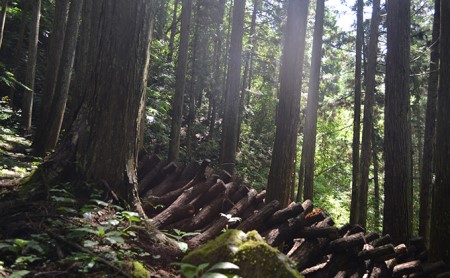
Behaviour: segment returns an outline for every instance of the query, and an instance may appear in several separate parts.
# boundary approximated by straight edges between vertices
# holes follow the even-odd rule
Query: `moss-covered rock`
[[[215,239],[210,241],[189,253],[182,262],[197,265],[204,263],[208,263],[212,265],[219,262],[231,262],[241,267],[237,274],[245,278],[257,278],[278,277],[282,278],[297,277],[302,277],[292,266],[287,257],[276,249],[268,245],[256,231],[252,231],[245,234],[244,232],[236,230],[230,230]]]

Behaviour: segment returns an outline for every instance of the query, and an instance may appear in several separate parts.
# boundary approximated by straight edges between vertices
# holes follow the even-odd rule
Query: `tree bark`
[[[432,262],[441,259],[446,263],[450,263],[450,238],[447,234],[450,229],[450,144],[449,139],[450,137],[450,109],[450,80],[447,78],[450,74],[450,19],[448,16],[450,13],[450,1],[441,1],[441,14],[445,16],[440,17],[440,60],[438,97],[437,112],[436,135],[436,178],[432,206],[431,230],[430,243],[430,258]]]
[[[41,0],[34,0],[33,4],[32,19],[30,27],[30,35],[28,39],[29,40],[27,69],[26,72],[25,84],[31,90],[25,92],[23,97],[22,110],[22,126],[26,134],[30,132],[32,122],[33,100],[35,81],[36,66],[38,45],[40,20]]]
[[[3,0],[2,6],[2,10],[0,16],[0,49],[1,49],[4,33],[4,29],[6,20],[6,16],[8,4],[8,0]]]
[[[221,160],[222,168],[231,174],[233,174],[235,169],[235,163],[238,140],[238,123],[239,111],[240,81],[242,58],[242,45],[244,30],[244,26],[245,6],[246,0],[235,0],[233,10],[233,17],[229,55],[227,82],[225,96],[224,113],[223,117],[222,132]]]
[[[361,154],[360,160],[359,197],[359,203],[358,224],[362,225],[365,229],[367,222],[367,206],[368,198],[369,176],[372,140],[373,124],[373,110],[376,87],[377,52],[378,48],[378,30],[380,22],[380,0],[374,0],[373,3],[372,17],[370,26],[370,30],[368,46],[367,71],[365,80],[366,86],[364,105],[363,133],[362,137]]]
[[[168,157],[169,161],[177,161],[179,157],[181,125],[182,121],[186,75],[187,62],[188,56],[189,38],[191,21],[192,7],[192,0],[184,0],[182,4],[180,38],[179,50],[175,73],[176,84],[175,85],[175,94],[173,100],[173,109],[171,130],[170,134],[169,151]]]
[[[70,6],[70,7],[65,34],[63,52],[61,58],[55,92],[48,118],[46,123],[48,130],[45,135],[44,153],[53,150],[56,146],[60,133],[69,92],[72,71],[75,55],[79,28],[80,18],[83,5],[83,0],[72,0]]]
[[[33,150],[35,155],[40,156],[45,156],[45,140],[44,138],[48,131],[47,121],[49,118],[50,111],[55,91],[62,54],[64,46],[64,40],[69,6],[70,0],[62,0],[60,1],[56,1],[55,6],[55,13],[48,54],[47,69],[41,103],[39,119],[33,142]]]
[[[90,67],[80,74],[78,81],[86,84],[84,98],[74,123],[58,149],[43,166],[43,170],[55,180],[70,181],[77,179],[83,181],[76,184],[74,191],[79,196],[87,197],[94,186],[105,186],[123,200],[128,201],[142,213],[137,190],[137,180],[136,169],[138,150],[137,145],[140,117],[139,109],[143,101],[148,67],[153,12],[152,1],[141,0],[131,2],[123,0],[114,1],[98,0],[88,2],[92,9],[89,14],[91,25],[89,40],[89,50],[85,54],[90,62]],[[86,179],[97,183],[85,183]]]
[[[313,40],[310,76],[307,105],[306,110],[306,120],[304,130],[304,136],[301,157],[301,165],[305,166],[303,170],[302,167],[299,172],[299,189],[303,188],[303,198],[313,200],[314,168],[314,161],[316,140],[317,128],[317,115],[319,100],[320,73],[322,53],[323,33],[324,15],[325,11],[324,4],[325,0],[317,0],[316,5],[316,10]],[[297,197],[297,201],[300,201],[301,195]],[[300,183],[305,183],[302,187]]]
[[[268,180],[266,203],[274,200],[278,200],[282,207],[286,207],[290,201],[294,180],[296,149],[297,138],[299,122],[301,77],[302,76],[306,33],[307,17],[309,0],[290,0],[288,3],[288,10],[285,41],[280,76],[280,88],[276,119],[276,134]]]
[[[431,50],[430,57],[430,73],[428,79],[428,88],[426,112],[422,165],[421,173],[420,196],[419,225],[419,235],[425,238],[425,240],[429,243],[431,211],[431,189],[433,182],[433,169],[435,141],[436,108],[438,84],[439,54],[440,13],[440,0],[435,0],[435,12],[433,22],[433,29]]]
[[[167,56],[167,60],[170,64],[172,62],[174,49],[174,44],[177,28],[178,16],[177,18],[178,7],[180,0],[175,0],[173,13],[172,16],[172,22],[170,30],[169,44],[168,47],[169,51]]]
[[[352,148],[352,191],[350,215],[350,223],[354,224],[358,223],[359,203],[359,164],[360,130],[361,107],[362,61],[362,51],[364,36],[363,16],[364,2],[363,0],[357,0],[357,20],[356,43],[355,77],[355,82],[354,111],[353,133]]]
[[[410,44],[410,1],[391,1],[387,2],[387,46],[385,88],[385,140],[384,144],[385,152],[385,197],[383,227],[383,233],[389,233],[395,243],[408,242],[411,235],[412,216],[409,211],[411,199],[411,147],[410,124],[409,120],[410,114],[409,70]]]

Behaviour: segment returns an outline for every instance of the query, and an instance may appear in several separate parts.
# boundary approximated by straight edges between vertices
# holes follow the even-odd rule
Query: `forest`
[[[0,277],[325,277],[450,277],[450,0],[109,0],[0,0]]]

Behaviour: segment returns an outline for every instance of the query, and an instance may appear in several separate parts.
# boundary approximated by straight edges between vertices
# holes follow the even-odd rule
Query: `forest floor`
[[[20,134],[19,117],[4,103],[0,103],[0,277],[103,277],[181,277],[172,263],[179,261],[181,252],[173,252],[173,249],[163,244],[155,244],[152,238],[152,233],[148,231],[146,221],[136,213],[99,198],[90,200],[87,204],[79,205],[63,185],[51,189],[45,201],[36,202],[25,202],[12,196],[19,191],[22,181],[42,164],[42,159],[31,156],[31,141]],[[176,235],[167,235],[178,240]]]

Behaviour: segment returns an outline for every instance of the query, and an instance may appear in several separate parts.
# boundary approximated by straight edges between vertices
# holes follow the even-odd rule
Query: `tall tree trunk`
[[[357,224],[359,216],[359,175],[360,173],[359,168],[360,164],[359,159],[360,135],[361,108],[362,66],[362,50],[364,38],[363,14],[364,4],[364,0],[357,0],[357,19],[356,42],[355,78],[354,97],[354,116],[353,129],[352,152],[352,191],[350,215],[350,224]]]
[[[210,100],[211,106],[211,113],[209,129],[209,139],[213,138],[215,134],[215,122],[216,124],[218,102],[221,90],[222,84],[222,75],[223,77],[221,59],[223,52],[223,41],[224,37],[223,26],[226,0],[219,0],[219,3],[217,11],[217,19],[215,29],[216,34],[214,43],[213,64],[213,80]]]
[[[39,118],[37,122],[37,127],[33,142],[33,150],[35,155],[40,156],[44,156],[46,151],[45,144],[45,137],[48,131],[47,122],[48,121],[51,107],[55,93],[56,86],[61,58],[61,56],[63,51],[66,26],[70,0],[63,0],[55,2],[55,13],[53,25],[53,29],[51,34],[48,59],[46,77],[43,90]]]
[[[13,62],[12,65],[12,72],[15,76],[20,66],[21,56],[22,58],[23,52],[23,46],[25,34],[27,23],[27,15],[29,3],[27,0],[25,3],[22,3],[22,11],[21,22],[19,30],[19,34],[18,39],[16,45]],[[13,105],[14,93],[15,91],[13,87],[11,87],[9,93],[9,99],[11,107],[15,107]]]
[[[278,200],[283,207],[287,206],[291,198],[291,194],[295,175],[295,163],[297,138],[299,122],[300,102],[300,87],[301,89],[306,33],[307,19],[309,0],[289,0],[287,9],[288,13],[287,18],[286,31],[280,76],[280,84],[279,101],[277,109],[276,124],[276,133],[268,181],[266,201]]]
[[[437,112],[436,137],[436,178],[432,206],[431,230],[430,239],[430,253],[431,261],[441,259],[450,264],[450,238],[448,234],[450,229],[450,140],[450,79],[446,77],[450,76],[450,19],[448,15],[450,14],[450,1],[441,0],[441,7],[440,28],[440,57],[439,82]]]
[[[247,89],[250,89],[251,86],[249,78],[250,68],[251,63],[250,62],[251,57],[255,50],[255,45],[254,40],[256,25],[256,19],[260,4],[260,0],[253,0],[253,8],[250,26],[250,29],[248,35],[248,45],[250,45],[250,49],[245,53],[244,61],[245,59],[241,91],[239,109],[238,138],[238,142],[239,142],[244,111],[245,105],[245,100],[248,94]]]
[[[237,146],[239,106],[240,86],[240,80],[242,61],[242,45],[244,30],[245,0],[235,0],[233,10],[233,18],[229,54],[229,58],[226,90],[225,95],[225,100],[222,130],[222,136],[221,159],[222,168],[232,174],[234,173]]]
[[[411,169],[410,114],[409,70],[410,44],[410,0],[399,1],[389,0],[387,4],[387,50],[386,63],[385,92],[385,140],[384,144],[385,156],[385,183],[384,188],[385,198],[383,224],[383,233],[389,233],[395,242],[408,242],[411,235],[412,214],[410,216]]]
[[[152,2],[147,0],[125,1],[96,0],[87,2],[91,9],[86,9],[93,27],[90,32],[89,41],[90,47],[86,59],[90,60],[91,66],[78,76],[78,81],[85,82],[85,95],[72,127],[57,150],[43,166],[48,178],[57,175],[64,181],[75,179],[95,181],[96,184],[80,182],[74,190],[87,197],[91,186],[105,186],[113,191],[122,199],[132,203],[136,208],[140,207],[137,192],[136,164],[138,151],[137,146],[141,113],[139,113],[143,103],[149,59],[149,50],[151,35],[151,23],[153,15]]]
[[[57,84],[55,89],[55,93],[47,123],[48,132],[46,133],[45,140],[45,152],[52,151],[55,147],[60,133],[69,92],[72,70],[74,61],[77,42],[81,12],[83,5],[83,0],[72,0],[71,2],[64,43],[64,47],[61,59],[58,75]]]
[[[173,106],[172,121],[170,137],[168,159],[175,162],[179,157],[180,139],[180,135],[183,111],[184,97],[186,78],[186,72],[188,53],[192,8],[192,0],[184,0],[182,6],[181,18],[180,41],[178,57],[175,73],[176,82],[175,87],[175,93],[172,104]]]
[[[177,27],[177,22],[178,16],[177,18],[178,7],[180,0],[175,0],[173,13],[172,16],[172,23],[170,29],[169,45],[168,46],[169,51],[168,53],[167,60],[170,64],[172,62],[174,49],[174,44]]]
[[[22,126],[26,133],[30,132],[32,121],[33,101],[35,78],[37,56],[39,33],[40,16],[41,4],[41,0],[34,0],[33,4],[32,19],[30,27],[27,68],[26,73],[25,83],[29,88],[31,90],[24,93],[22,107]]]
[[[367,71],[365,80],[366,90],[364,104],[364,109],[363,130],[361,150],[360,167],[359,190],[360,194],[359,199],[359,204],[358,223],[364,227],[366,227],[367,217],[367,211],[368,193],[370,164],[373,124],[373,110],[376,87],[377,52],[378,48],[378,30],[380,22],[380,0],[374,0],[373,3],[372,17],[370,26],[370,30],[368,46]]]
[[[299,185],[304,181],[303,191],[304,199],[313,199],[314,169],[314,161],[316,140],[317,128],[317,115],[319,100],[320,73],[322,53],[324,15],[324,0],[317,0],[316,5],[316,10],[313,40],[310,76],[307,105],[306,110],[306,120],[304,130],[304,139],[302,147],[301,160],[301,165],[304,165],[304,169],[300,169],[299,176]],[[297,198],[298,200],[302,198]]]
[[[372,149],[373,171],[374,193],[374,200],[373,204],[374,214],[374,226],[377,232],[380,226],[380,201],[379,178],[378,174],[379,170],[378,153],[378,148],[377,146],[375,132],[374,121],[372,121]],[[375,114],[374,117],[375,119]]]
[[[439,52],[440,15],[440,0],[435,0],[435,11],[433,23],[433,29],[431,50],[430,57],[430,72],[428,80],[428,88],[426,112],[422,167],[421,171],[420,198],[419,223],[419,235],[425,238],[426,242],[429,242],[431,211],[431,189],[433,181],[433,166],[436,117],[436,108],[438,84]]]
[[[6,16],[8,4],[8,0],[3,0],[2,6],[2,10],[0,16],[0,49],[1,49],[4,33],[4,29],[6,20]]]

